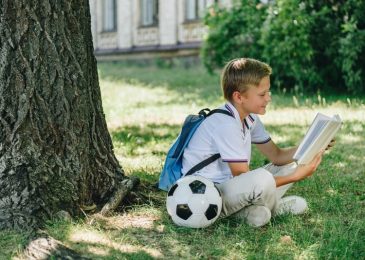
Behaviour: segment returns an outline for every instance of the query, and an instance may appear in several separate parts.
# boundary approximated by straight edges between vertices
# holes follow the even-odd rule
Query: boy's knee
[[[276,195],[276,183],[274,178],[271,173],[264,169],[260,168],[256,170],[255,174],[256,176],[255,181],[252,192],[250,198],[250,203],[253,204],[265,206],[271,209],[274,207],[276,200],[275,201]]]
[[[235,177],[238,179],[232,179],[226,183],[218,186],[223,195],[223,202],[222,215],[227,216],[238,211],[244,207],[251,205],[260,205],[265,206],[271,210],[275,206],[276,190],[276,184],[274,178],[271,173],[266,170],[262,168],[259,168],[241,176]]]
[[[254,186],[263,191],[263,192],[268,191],[272,191],[274,192],[276,187],[276,183],[274,178],[272,174],[268,171],[267,170],[262,168],[259,168],[252,171],[255,177],[255,181]]]

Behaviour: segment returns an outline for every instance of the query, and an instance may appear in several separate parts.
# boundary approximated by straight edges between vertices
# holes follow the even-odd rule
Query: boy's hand
[[[311,162],[305,165],[299,165],[297,169],[293,174],[293,176],[297,182],[298,181],[304,179],[312,175],[316,170],[320,163],[322,159],[322,154],[323,156],[324,151],[321,151],[313,158]]]
[[[332,148],[335,144],[336,140],[334,139],[332,139],[330,143],[328,145],[325,150],[328,150]]]

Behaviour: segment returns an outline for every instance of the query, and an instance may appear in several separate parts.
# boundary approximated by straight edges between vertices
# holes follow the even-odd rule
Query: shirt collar
[[[250,129],[254,123],[255,119],[253,114],[249,114],[247,117],[246,116],[242,122],[240,119],[240,117],[238,112],[236,108],[229,102],[227,102],[224,106],[234,117],[239,123],[239,124],[243,126],[243,128]]]

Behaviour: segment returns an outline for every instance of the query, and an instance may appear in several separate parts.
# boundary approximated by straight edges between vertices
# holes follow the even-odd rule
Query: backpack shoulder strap
[[[224,114],[229,116],[234,117],[229,111],[222,109],[214,109],[212,110],[206,115],[209,116],[215,113],[219,113]]]
[[[226,115],[234,117],[231,113],[231,112],[228,111],[223,109],[216,109],[210,110],[209,108],[205,108],[201,110],[200,110],[198,114],[198,115],[203,117],[205,118],[215,113],[217,113],[226,114]]]
[[[189,170],[185,175],[186,176],[190,175],[203,168],[213,162],[219,158],[220,158],[220,154],[218,153],[209,157],[196,165]],[[215,113],[219,113],[234,117],[229,111],[222,109],[216,109],[210,110],[206,108],[207,109],[202,109],[199,113],[199,115],[204,115],[202,116],[207,117]]]
[[[210,157],[209,157],[196,165],[189,170],[185,175],[186,176],[190,175],[203,168],[213,162],[219,158],[220,158],[220,154],[218,153],[216,154],[215,154]]]

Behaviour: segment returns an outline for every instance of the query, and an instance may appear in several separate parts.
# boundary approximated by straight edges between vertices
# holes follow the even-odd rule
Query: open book
[[[318,112],[297,150],[293,157],[294,160],[299,164],[306,164],[310,162],[314,157],[317,154],[322,150],[325,149],[334,137],[338,130],[340,129],[342,121],[338,114],[333,116],[334,117],[329,117]]]

